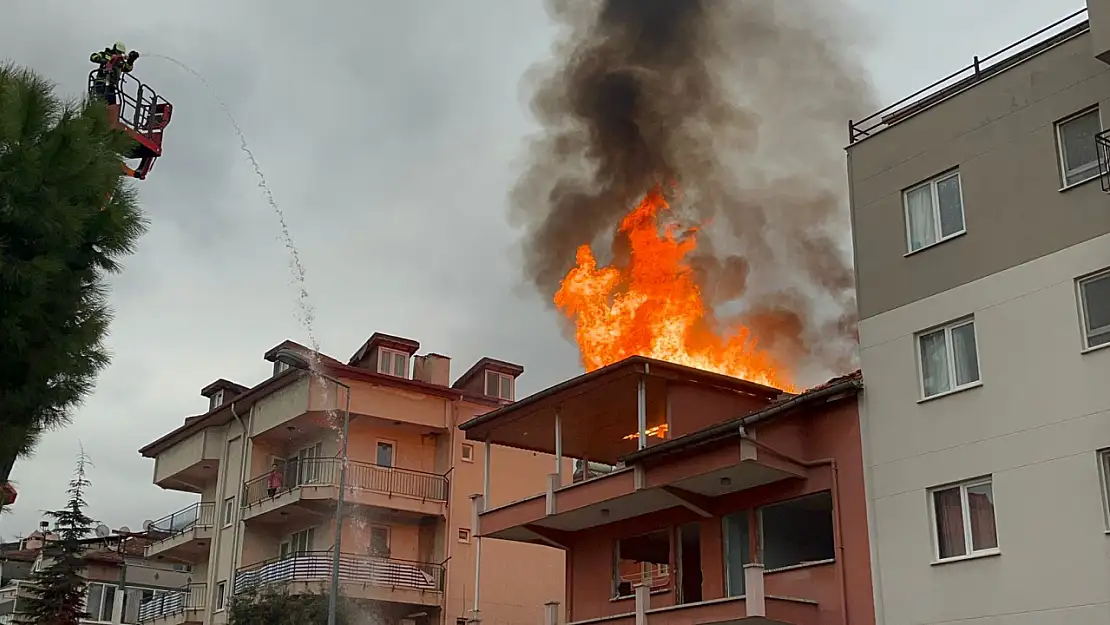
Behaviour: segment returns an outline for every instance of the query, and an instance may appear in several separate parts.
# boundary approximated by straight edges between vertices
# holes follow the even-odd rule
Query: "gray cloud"
[[[76,12],[70,0],[16,0],[0,24],[0,56],[33,67],[76,96],[83,89],[89,53],[121,37],[133,48],[178,58],[201,72],[232,107],[282,206],[302,255],[317,316],[316,332],[325,351],[344,359],[375,329],[416,338],[428,349],[451,355],[456,374],[484,354],[519,362],[528,368],[519,390],[530,393],[578,372],[575,350],[561,338],[557,319],[531,291],[520,288],[518,232],[506,222],[507,195],[520,173],[524,136],[535,131],[520,78],[531,65],[549,56],[555,31],[540,3],[509,0],[446,2],[329,1],[314,3],[206,0],[130,7],[106,0],[88,0]],[[47,435],[34,460],[17,464],[14,475],[22,493],[13,514],[0,518],[0,536],[32,531],[42,509],[61,506],[79,440],[93,457],[91,514],[116,527],[167,514],[192,502],[186,495],[161,491],[149,483],[153,464],[135,451],[204,407],[198,389],[219,376],[252,385],[269,373],[261,353],[286,337],[304,341],[278,228],[219,106],[194,79],[165,61],[140,58],[137,73],[176,104],[165,156],[140,188],[152,227],[112,287],[116,319],[109,342],[115,360],[69,429]],[[1071,9],[1030,0],[981,0],[972,8],[956,0],[938,0],[919,7],[879,0],[855,0],[867,17],[859,28],[869,37],[864,64],[874,72],[883,100],[895,99],[969,61],[972,55],[1003,46]]]

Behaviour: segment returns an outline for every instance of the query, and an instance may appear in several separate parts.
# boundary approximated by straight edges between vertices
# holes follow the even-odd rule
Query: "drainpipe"
[[[207,575],[208,593],[207,612],[210,616],[216,608],[216,588],[218,581],[220,554],[222,550],[223,536],[223,526],[221,522],[222,504],[226,487],[227,475],[230,469],[227,462],[230,443],[226,435],[223,445],[224,449],[222,453],[223,458],[220,464],[219,474],[216,492],[216,499],[213,503],[213,518],[215,542],[212,557],[210,557]],[[236,416],[234,410],[234,402],[231,403],[232,416]],[[201,511],[198,507],[198,520]]]
[[[837,553],[836,562],[836,567],[841,605],[840,621],[842,625],[848,625],[847,608],[848,610],[846,578],[844,574],[844,547],[843,543],[841,510],[839,498],[839,475],[837,463],[835,458],[826,458],[808,461],[799,459],[760,442],[750,436],[742,425],[740,427],[740,437],[766,452],[783,459],[807,468],[823,466],[829,466],[832,474],[832,489],[835,549]]]
[[[456,541],[452,539],[452,520],[454,489],[448,481],[447,502],[444,523],[444,533],[443,560],[440,564],[443,568],[443,592],[444,602],[441,606],[440,615],[440,623],[447,624],[447,605],[446,598],[450,596],[448,586],[450,581],[446,562],[450,561],[453,554],[453,545]],[[445,401],[445,421],[449,430],[448,442],[449,446],[449,467],[447,473],[453,474],[454,466],[454,455],[456,448],[456,442],[460,397]],[[465,604],[462,611],[465,612]]]
[[[236,495],[236,505],[233,512],[233,527],[231,569],[228,592],[232,591],[234,587],[234,577],[238,567],[241,563],[242,555],[239,548],[241,535],[241,516],[243,508],[242,502],[243,488],[240,486]],[[241,483],[245,482],[245,474],[248,456],[248,441],[250,441],[250,430],[253,426],[254,404],[249,411],[247,424],[245,428],[242,420],[236,412],[234,402],[232,402],[231,407],[232,415],[239,424],[242,431],[242,446],[239,473]]]

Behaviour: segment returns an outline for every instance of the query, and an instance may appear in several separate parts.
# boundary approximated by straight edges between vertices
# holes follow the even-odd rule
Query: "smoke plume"
[[[872,90],[846,36],[847,8],[830,0],[551,0],[548,12],[564,26],[551,63],[533,68],[526,80],[534,92],[531,108],[544,130],[529,146],[527,168],[512,194],[513,221],[526,229],[524,272],[541,294],[550,299],[573,262],[578,245],[606,243],[617,256],[624,245],[613,236],[620,219],[657,183],[678,182],[673,212],[685,222],[703,223],[695,265],[707,303],[714,307],[722,324],[738,320],[755,329],[761,345],[804,377],[849,369],[855,362],[855,306],[843,148],[848,120],[873,105]]]

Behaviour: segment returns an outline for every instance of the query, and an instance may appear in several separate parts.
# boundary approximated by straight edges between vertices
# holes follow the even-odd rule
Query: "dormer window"
[[[290,368],[289,364],[283,361],[279,360],[275,360],[273,368],[273,377],[279,375]]]
[[[209,410],[213,410],[223,404],[224,394],[224,390],[219,390],[210,396],[210,406]]]
[[[509,401],[513,401],[513,385],[514,379],[510,376],[499,372],[487,370],[485,374],[485,395]]]
[[[378,372],[384,374],[403,378],[407,378],[409,355],[403,352],[386,348],[378,348]]]

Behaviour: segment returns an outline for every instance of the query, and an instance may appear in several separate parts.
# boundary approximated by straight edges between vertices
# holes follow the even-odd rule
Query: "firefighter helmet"
[[[116,52],[122,54],[127,54],[127,49],[125,45],[122,41],[117,40],[114,44],[112,49]]]

